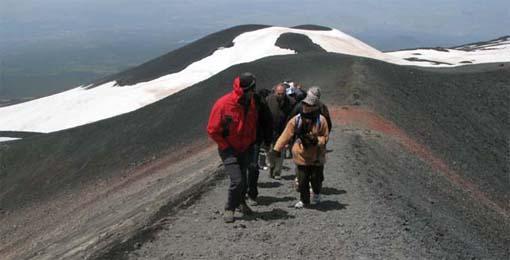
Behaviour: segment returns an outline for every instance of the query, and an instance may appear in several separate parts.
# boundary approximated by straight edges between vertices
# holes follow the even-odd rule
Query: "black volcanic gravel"
[[[487,64],[445,69],[421,69],[393,65],[369,59],[329,53],[306,53],[298,55],[275,56],[232,67],[196,85],[134,112],[80,127],[0,145],[0,211],[15,215],[19,211],[74,191],[100,178],[117,177],[133,162],[147,163],[170,152],[186,154],[180,148],[192,141],[206,144],[205,127],[210,109],[216,99],[230,90],[233,77],[244,71],[254,72],[258,79],[258,87],[270,87],[285,78],[291,78],[307,86],[318,85],[322,87],[322,100],[331,107],[348,105],[374,111],[392,122],[415,140],[429,149],[460,177],[474,184],[481,192],[508,212],[510,185],[508,178],[508,154],[510,70],[508,64]],[[158,258],[208,257],[213,258],[245,257],[266,258],[388,258],[407,259],[411,258],[504,259],[508,256],[510,225],[508,220],[485,206],[459,186],[451,183],[425,160],[410,153],[390,137],[361,128],[337,126],[334,134],[325,185],[328,189],[323,209],[296,211],[288,207],[295,198],[288,179],[272,185],[265,177],[260,181],[276,188],[264,188],[261,195],[266,197],[256,219],[242,220],[233,225],[224,225],[216,211],[220,210],[225,197],[225,183],[221,183],[194,206],[176,215],[175,222],[169,221],[168,232],[159,233],[162,239],[149,242],[141,240],[137,250],[128,254],[133,258],[149,256],[153,253],[161,253]],[[13,238],[3,232],[0,236],[2,244],[8,244]],[[123,241],[120,230],[114,241]],[[190,242],[189,246],[180,248],[183,242]]]
[[[366,129],[336,125],[329,147],[333,151],[328,154],[322,202],[307,209],[292,208],[299,195],[293,189],[294,167],[290,160],[286,161],[282,180],[269,179],[267,171],[261,171],[259,205],[251,207],[257,212],[252,216],[244,216],[238,212],[234,224],[225,224],[222,219],[223,207],[228,187],[227,179],[218,182],[195,203],[175,215],[168,216],[166,221],[157,227],[158,231],[141,237],[97,259],[364,259],[504,259],[508,253],[505,249],[510,235],[502,233],[510,229],[496,226],[499,220],[496,215],[490,217],[490,225],[479,230],[475,225],[488,224],[475,218],[473,226],[467,225],[464,221],[471,214],[468,210],[450,207],[462,193],[432,174],[430,169],[424,162],[407,152],[397,143],[383,134]]]

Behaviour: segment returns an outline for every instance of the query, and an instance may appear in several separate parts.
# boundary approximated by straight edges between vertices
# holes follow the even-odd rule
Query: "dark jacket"
[[[257,93],[254,96],[255,103],[258,113],[257,132],[257,136],[256,143],[260,145],[260,144],[264,143],[269,146],[272,141],[273,127],[273,121],[271,112],[268,106],[264,97]]]
[[[306,97],[307,93],[303,90],[299,88],[296,88],[295,91],[295,97],[296,103],[299,103]]]
[[[330,132],[332,128],[332,123],[329,111],[326,105],[320,101],[319,100],[319,104],[320,114],[324,116],[326,120],[328,127],[328,132]],[[302,108],[302,102],[300,102],[296,104],[289,117],[290,119],[298,114],[299,114]]]
[[[231,147],[238,154],[243,152],[256,142],[257,134],[258,113],[256,109],[255,101],[252,97],[247,113],[245,110],[238,102],[243,93],[240,83],[239,76],[234,80],[233,87],[233,91],[225,95],[216,101],[211,111],[207,129],[208,135],[217,143],[220,150],[224,150]]]
[[[281,103],[278,102],[276,95],[272,94],[273,95],[268,96],[266,100],[272,116],[273,124],[273,133],[272,140],[274,143],[281,134],[285,128],[287,122],[290,117],[289,116],[295,104],[295,100],[287,96],[284,97]]]

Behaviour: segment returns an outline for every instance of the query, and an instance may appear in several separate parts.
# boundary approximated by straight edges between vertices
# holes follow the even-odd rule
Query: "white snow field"
[[[510,61],[510,37],[506,37],[503,39],[480,45],[469,45],[456,48],[426,49],[402,50],[403,51],[387,52],[386,54],[402,59],[413,58],[423,60],[421,61],[414,61],[409,65],[422,66],[429,66],[433,67],[444,66],[449,67],[470,64],[488,63],[497,62],[506,62]]]
[[[17,140],[21,138],[18,138],[4,137],[0,137],[0,142],[3,142]]]
[[[281,34],[289,32],[307,35],[314,43],[319,45],[327,51],[371,58],[401,65],[430,66],[448,66],[465,65],[459,62],[468,60],[474,63],[510,61],[510,42],[504,42],[496,47],[471,51],[451,50],[447,52],[430,50],[412,50],[384,53],[338,30],[324,31],[296,29],[281,27],[270,27],[241,34],[233,40],[234,46],[226,48],[220,48],[208,57],[193,63],[181,71],[152,80],[129,86],[115,86],[116,82],[112,81],[90,89],[82,86],[64,92],[19,104],[0,108],[0,131],[25,131],[46,133],[74,127],[116,116],[125,113],[130,112],[157,101],[206,79],[234,65],[249,62],[269,56],[295,54],[294,50],[282,49],[274,44]],[[441,64],[437,65],[433,62],[415,61],[404,60],[409,57],[450,63],[454,65]]]

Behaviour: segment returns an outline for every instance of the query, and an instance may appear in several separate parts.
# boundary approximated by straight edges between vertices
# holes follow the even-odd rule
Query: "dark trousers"
[[[225,210],[234,210],[239,207],[240,203],[245,203],[245,197],[247,189],[247,173],[248,169],[251,159],[253,147],[251,147],[240,154],[236,154],[230,149],[223,151],[219,151],[219,154],[223,162],[224,167],[227,174],[230,178],[230,185],[229,185],[227,202],[225,206]]]
[[[316,194],[320,194],[322,186],[322,183],[324,179],[324,166],[314,166],[312,165],[308,166],[304,166],[296,165],[296,172],[299,184],[298,188],[300,193],[300,200],[305,204],[310,204],[310,188],[309,186],[311,182],[313,192]]]
[[[273,149],[275,144],[274,142],[270,147],[270,151],[273,151],[269,153],[270,173],[270,177],[273,178],[276,176],[281,176],[282,166],[283,168],[284,155],[284,151],[280,152],[280,156],[275,156],[275,153]]]
[[[255,144],[252,149],[250,157],[251,159],[248,166],[247,190],[246,192],[249,197],[254,200],[257,198],[258,194],[258,189],[257,187],[259,175],[259,154],[260,146],[259,144]]]

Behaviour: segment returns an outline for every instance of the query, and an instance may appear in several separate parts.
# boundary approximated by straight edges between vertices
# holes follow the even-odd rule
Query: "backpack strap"
[[[292,138],[290,143],[293,144],[297,140],[297,136],[300,134],[302,121],[301,119],[301,115],[298,113],[295,117],[295,123],[294,134]]]
[[[320,129],[320,123],[321,125],[320,116],[321,115],[319,112],[319,114],[316,121],[317,128]]]
[[[299,131],[301,131],[301,125],[302,123],[301,116],[299,113],[295,118],[295,129]],[[297,133],[298,135],[297,131],[294,131],[296,135]]]

